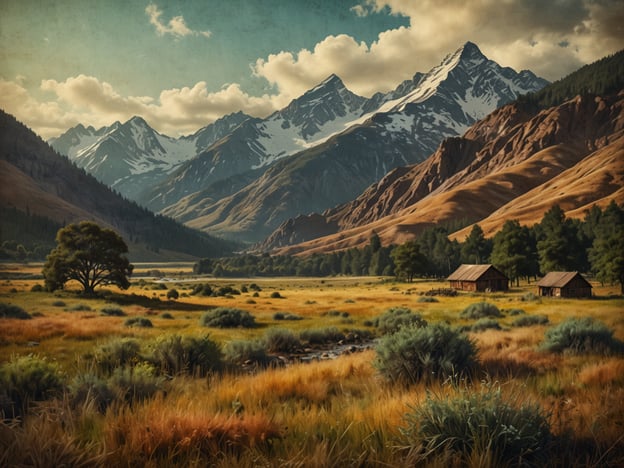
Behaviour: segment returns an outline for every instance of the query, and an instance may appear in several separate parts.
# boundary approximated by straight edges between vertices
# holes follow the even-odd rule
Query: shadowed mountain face
[[[536,223],[553,204],[559,204],[570,216],[580,216],[593,204],[606,205],[612,200],[624,203],[624,92],[608,96],[579,96],[560,105],[540,111],[519,103],[508,105],[494,112],[470,128],[463,136],[445,140],[431,157],[422,163],[393,170],[354,200],[317,216],[314,223],[334,230],[333,234],[317,239],[314,231],[307,232],[307,219],[288,220],[259,247],[264,250],[277,250],[282,253],[329,251],[360,245],[368,240],[374,230],[385,244],[403,242],[433,223],[447,223],[454,220],[463,220],[467,223],[479,222],[487,235],[494,234],[507,219],[517,219],[526,224]],[[468,234],[466,229],[455,234],[460,238]],[[304,242],[294,246],[286,247],[294,241]]]
[[[132,259],[189,259],[198,256],[219,256],[231,252],[235,247],[232,243],[223,241],[183,226],[170,219],[154,214],[125,199],[57,153],[36,135],[10,115],[0,111],[0,202],[3,208],[14,208],[22,212],[47,218],[62,225],[83,220],[92,220],[100,224],[118,230],[129,245]],[[53,239],[40,239],[46,244],[54,240]],[[4,218],[3,224],[12,222]]]

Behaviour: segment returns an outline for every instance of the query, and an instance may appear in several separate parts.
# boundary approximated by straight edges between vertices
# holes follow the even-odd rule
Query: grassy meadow
[[[294,467],[393,466],[624,466],[624,353],[547,351],[541,346],[549,329],[572,317],[594,317],[612,330],[614,339],[624,341],[624,301],[617,286],[594,284],[594,299],[538,298],[536,285],[524,283],[506,293],[493,293],[426,296],[427,291],[448,287],[448,282],[419,280],[409,284],[375,277],[214,279],[193,277],[190,264],[137,265],[129,291],[111,290],[89,299],[70,287],[54,294],[37,290],[41,265],[1,265],[0,270],[0,303],[15,305],[31,315],[31,319],[0,318],[0,363],[6,367],[29,355],[52,366],[63,385],[61,392],[30,399],[18,419],[6,419],[0,426],[0,466],[290,466]],[[329,359],[262,367],[229,365],[202,373],[155,373],[143,359],[158,341],[173,336],[199,340],[207,337],[225,351],[234,342],[258,342],[273,329],[286,329],[299,337],[309,330],[335,328],[345,336],[358,335],[369,341],[382,337],[374,321],[392,307],[409,308],[431,324],[443,323],[462,328],[475,345],[478,365],[474,371],[457,379],[424,379],[405,385],[385,379],[379,372],[375,347]],[[541,455],[527,452],[505,455],[490,442],[486,431],[455,451],[440,438],[426,438],[424,421],[429,407],[434,418],[448,420],[433,403],[473,401],[478,405],[494,401],[514,409],[535,408],[550,431]],[[255,317],[255,327],[219,328],[201,326],[202,314],[219,307],[243,309]],[[110,343],[135,342],[141,351],[125,364],[134,370],[124,375],[121,362],[104,372],[97,358]],[[101,382],[132,380],[134,393],[113,393],[100,407],[95,385],[79,399],[78,381],[86,375]],[[477,331],[476,320],[459,316],[465,308],[480,301],[494,304],[502,313],[496,327]],[[505,443],[526,436],[522,419],[504,427]],[[200,283],[235,291],[218,297],[192,294]],[[546,316],[540,323],[513,326],[520,316]],[[129,319],[149,319],[152,327],[128,326]],[[179,293],[176,299],[167,298],[173,288]]]

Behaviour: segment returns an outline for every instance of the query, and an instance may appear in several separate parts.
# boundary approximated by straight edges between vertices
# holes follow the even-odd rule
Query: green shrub
[[[136,364],[141,359],[140,352],[140,346],[138,341],[130,339],[117,339],[99,347],[94,354],[94,360],[99,370],[107,374],[112,373],[114,369],[128,365]]]
[[[540,297],[536,295],[532,292],[527,292],[529,293],[525,293],[521,298],[521,301],[526,302],[540,301]]]
[[[428,396],[426,402],[405,416],[406,428],[402,432],[408,446],[417,449],[422,460],[416,460],[423,465],[428,457],[450,452],[456,455],[457,466],[471,466],[470,460],[491,460],[491,466],[544,466],[549,460],[549,452],[552,436],[548,422],[539,405],[526,402],[512,405],[502,399],[500,390],[488,390],[479,393],[464,391],[451,400],[446,397],[437,399]]]
[[[490,329],[501,330],[501,326],[496,320],[488,318],[482,318],[477,321],[473,324],[465,327],[462,327],[462,331],[469,331],[477,333]]]
[[[15,358],[0,367],[0,396],[4,396],[1,400],[5,400],[2,410],[8,418],[21,416],[25,414],[30,403],[36,401],[41,401],[61,395],[64,388],[64,382],[56,365],[36,356],[30,355]]]
[[[36,284],[32,286],[30,290],[32,292],[41,292],[45,291],[44,287],[40,284]]]
[[[124,316],[126,316],[126,314],[121,308],[115,307],[105,307],[101,309],[101,313],[102,315],[119,317]]]
[[[143,317],[132,317],[125,320],[124,325],[127,327],[148,328],[152,328],[153,326],[152,322],[148,319]]]
[[[249,312],[240,309],[224,307],[220,307],[213,310],[206,312],[201,316],[200,322],[201,326],[223,328],[235,328],[239,327],[246,328],[252,328],[256,326],[255,319]]]
[[[508,315],[513,316],[521,315],[525,315],[527,313],[522,309],[516,308],[512,308],[507,311]]]
[[[279,292],[277,291],[275,291],[270,294],[270,298],[283,298]]]
[[[175,289],[169,289],[166,296],[168,299],[172,299],[174,300],[179,298],[179,292]]]
[[[432,296],[420,296],[417,300],[418,303],[436,303],[440,301],[436,298]]]
[[[460,314],[460,318],[471,319],[479,319],[487,317],[493,317],[498,318],[502,317],[502,314],[496,305],[490,303],[484,302],[480,302],[478,303],[474,303],[465,308]]]
[[[301,320],[304,318],[298,315],[286,312],[276,312],[273,316],[273,320],[285,320],[294,321]]]
[[[67,304],[63,301],[61,300],[57,300],[52,302],[52,306],[57,307],[65,307],[66,305]]]
[[[72,381],[69,386],[72,406],[76,407],[93,404],[99,412],[104,413],[109,406],[115,399],[115,393],[107,381],[92,373],[87,373],[83,374],[78,374]]]
[[[467,337],[460,332],[452,329],[447,324],[437,324],[424,327],[410,326],[400,328],[397,332],[383,336],[376,348],[377,357],[375,364],[382,376],[391,381],[403,384],[409,384],[418,382],[422,380],[442,380],[448,378],[457,378],[465,375],[472,371],[475,366],[476,352],[475,344]]]
[[[149,360],[161,373],[171,375],[186,374],[202,377],[212,372],[220,371],[222,367],[222,353],[219,345],[206,336],[201,338],[191,337],[182,337],[178,335],[173,335],[158,340],[152,345]]]
[[[268,352],[276,353],[283,352],[292,352],[301,348],[301,341],[291,330],[280,328],[271,328],[265,333],[264,340],[265,346]]]
[[[190,294],[192,295],[211,296],[213,293],[212,287],[208,284],[207,283],[203,284],[198,284],[193,287],[193,289]]]
[[[321,344],[336,343],[344,339],[346,336],[335,327],[328,327],[326,328],[308,329],[301,331],[299,336],[301,341],[311,344]]]
[[[524,315],[515,319],[512,323],[512,327],[526,327],[536,325],[545,325],[550,321],[546,315]]]
[[[160,315],[160,316],[163,320],[164,319],[170,320],[175,318],[173,316],[172,314],[168,312],[165,312]]]
[[[143,362],[132,367],[121,367],[114,370],[108,382],[116,394],[116,398],[130,404],[143,401],[150,398],[163,389],[164,379],[156,375],[155,369],[149,364]]]
[[[241,294],[239,290],[236,289],[231,286],[222,286],[217,290],[216,295],[218,296],[239,295]]]
[[[427,325],[427,322],[418,314],[413,312],[411,309],[403,307],[394,307],[387,310],[384,314],[377,318],[373,323],[377,326],[380,333],[385,334],[394,333],[403,327],[409,326],[412,327],[423,327]]]
[[[21,307],[12,304],[0,303],[0,318],[5,318],[22,319],[22,320],[26,319],[30,319],[33,317],[25,311]]]
[[[613,330],[609,329],[605,324],[591,317],[583,318],[570,318],[547,330],[545,334],[545,340],[541,347],[548,351],[560,353],[567,352],[574,354],[588,353],[605,354],[612,354],[624,351],[624,343],[618,340],[613,337]]]
[[[226,344],[224,351],[225,359],[232,364],[241,365],[247,365],[251,364],[255,365],[264,366],[268,365],[270,360],[263,342],[259,340],[236,340]]]
[[[92,310],[90,306],[89,305],[79,304],[75,304],[77,305],[72,306],[67,310],[72,311],[90,311]]]

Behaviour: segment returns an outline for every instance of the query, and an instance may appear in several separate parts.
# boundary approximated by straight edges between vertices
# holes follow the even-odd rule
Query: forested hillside
[[[131,257],[145,259],[166,259],[221,256],[231,253],[235,247],[233,243],[212,237],[184,226],[167,217],[155,215],[146,209],[125,199],[70,162],[67,158],[58,154],[46,143],[33,132],[10,115],[0,110],[0,202],[3,212],[0,242],[8,241],[27,244],[28,250],[34,251],[38,245],[45,246],[53,244],[56,227],[85,219],[92,220],[117,230],[129,244]],[[41,225],[41,218],[50,220],[49,228],[31,229],[35,218]]]

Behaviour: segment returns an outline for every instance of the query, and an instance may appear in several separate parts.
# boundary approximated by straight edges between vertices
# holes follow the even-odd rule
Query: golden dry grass
[[[60,433],[55,448],[63,457],[92,461],[94,465],[170,466],[174,464],[228,466],[400,466],[404,455],[396,449],[406,413],[421,403],[427,394],[447,398],[458,392],[457,387],[443,383],[398,388],[381,379],[373,364],[376,354],[371,350],[330,360],[242,374],[224,374],[204,378],[178,377],[166,383],[166,396],[131,405],[115,405],[103,416],[88,405],[49,412],[66,414],[65,419],[47,417],[45,408],[22,428],[2,426],[3,433],[23,447],[39,443],[34,426]],[[254,329],[212,329],[199,326],[200,311],[183,310],[166,302],[166,290],[153,289],[150,280],[136,281],[127,293],[160,298],[164,307],[152,308],[137,304],[118,306],[101,299],[87,299],[70,290],[57,295],[29,292],[36,279],[14,279],[0,282],[0,301],[13,303],[41,315],[29,320],[2,320],[0,331],[0,360],[7,361],[14,355],[36,353],[58,362],[68,378],[85,370],[87,356],[98,346],[114,338],[132,337],[145,344],[160,335],[179,334],[210,337],[223,344],[231,340],[260,338],[270,326],[297,330],[335,326],[341,329],[359,328],[374,331],[364,323],[393,306],[406,306],[418,312],[430,322],[445,320],[456,326],[472,322],[458,318],[461,311],[473,302],[490,301],[504,311],[514,308],[548,316],[551,326],[571,316],[592,316],[605,322],[621,340],[624,336],[623,299],[609,296],[617,293],[617,287],[594,285],[600,299],[572,300],[549,298],[526,302],[521,298],[536,288],[526,283],[505,294],[461,294],[456,297],[439,297],[436,303],[422,303],[417,300],[427,290],[447,286],[442,282],[421,281],[410,284],[388,282],[378,278],[354,278],[206,279],[210,284],[240,287],[255,282],[263,288],[257,298],[250,292],[228,298],[188,296],[195,283],[179,278],[166,284],[184,295],[176,302],[210,307],[225,306],[250,310],[260,326]],[[482,382],[500,385],[507,398],[537,401],[548,413],[564,465],[624,462],[621,429],[624,425],[624,357],[572,356],[542,352],[538,349],[548,325],[511,329],[512,315],[499,320],[504,329],[470,334],[477,346],[480,370],[468,387],[479,390]],[[145,315],[155,324],[153,329],[126,328],[123,324],[126,318]],[[289,312],[304,317],[298,321],[277,321],[272,318],[275,311]],[[126,317],[102,316],[102,307],[121,307]],[[487,454],[473,454],[474,463],[487,462]],[[348,317],[327,315],[331,309],[349,313]],[[91,311],[68,310],[79,304],[88,305]],[[444,466],[443,459],[435,459],[430,466]],[[281,299],[270,298],[273,291],[280,291]],[[34,451],[37,457],[51,456]],[[166,311],[172,319],[160,317]]]

